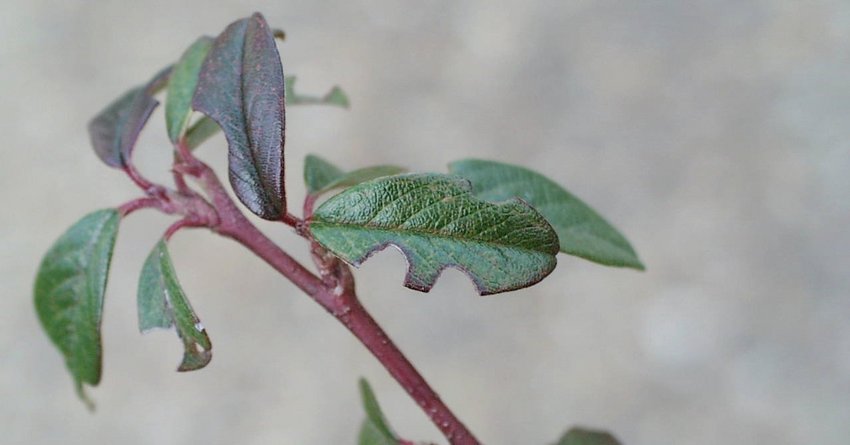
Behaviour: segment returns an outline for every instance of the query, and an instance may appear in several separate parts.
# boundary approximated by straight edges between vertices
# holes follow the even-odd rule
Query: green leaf
[[[287,105],[327,105],[340,107],[346,109],[350,107],[350,102],[346,94],[339,86],[335,86],[327,93],[322,97],[302,95],[295,91],[296,76],[286,76],[286,97]]]
[[[188,128],[185,137],[187,147],[191,150],[196,148],[215,134],[217,134],[220,128],[216,122],[206,116],[202,116],[198,121]]]
[[[183,54],[175,66],[168,85],[165,110],[167,129],[171,141],[175,143],[183,136],[187,128],[192,113],[191,102],[197,86],[199,73],[203,62],[212,47],[213,39],[207,36],[202,36],[191,45]]]
[[[119,224],[119,212],[114,209],[105,209],[88,214],[72,226],[53,244],[44,257],[37,274],[34,289],[35,307],[42,325],[52,342],[59,348],[74,379],[79,396],[87,401],[82,384],[97,385],[101,379],[102,357],[101,336],[100,331],[103,302],[111,258]]]
[[[342,170],[319,156],[309,154],[305,157],[304,166],[304,180],[309,194],[315,194],[326,186],[345,174]]]
[[[284,78],[279,56],[271,30],[261,14],[257,13],[251,17],[231,23],[216,39],[201,68],[200,77],[193,100],[193,108],[212,118],[224,131],[229,147],[229,179],[236,195],[248,209],[264,219],[279,220],[286,212],[285,191],[283,182],[285,129],[284,98]]]
[[[308,192],[312,195],[318,195],[337,188],[348,187],[370,180],[385,176],[390,176],[404,172],[405,168],[389,165],[385,165],[362,168],[347,173],[325,160],[315,155],[309,155],[305,158],[304,177]]]
[[[475,196],[491,202],[496,202],[516,197],[523,199],[544,215],[557,232],[560,242],[560,251],[608,266],[628,267],[640,270],[645,268],[627,239],[590,207],[553,181],[538,173],[522,167],[491,161],[469,159],[450,163],[449,172],[469,179],[472,183]]]
[[[469,275],[480,294],[485,295],[527,287],[541,280],[554,269],[558,250],[558,237],[544,218],[528,205],[516,199],[496,205],[471,197],[469,183],[461,178],[435,174],[410,174],[380,178],[354,186],[331,198],[318,208],[309,224],[309,228],[316,241],[345,261],[357,266],[373,253],[393,244],[406,255],[409,267],[404,286],[425,292],[429,291],[444,268],[454,266]]]
[[[191,306],[177,278],[165,241],[161,240],[148,257],[143,267],[138,288],[138,311],[140,331],[144,333],[155,328],[169,329],[175,327],[184,345],[184,357],[177,371],[191,371],[205,367],[212,358],[212,345],[206,331]]]
[[[563,435],[556,445],[621,445],[609,432],[597,431],[579,428],[573,428]]]
[[[360,394],[367,417],[362,424],[358,441],[358,445],[398,445],[399,439],[394,433],[387,422],[374,394],[369,384],[365,379],[361,378],[359,381]]]
[[[133,88],[120,97],[104,109],[89,123],[88,130],[93,148],[102,161],[111,167],[120,168],[126,167],[130,160],[132,152],[141,131],[159,102],[152,96],[164,86],[171,72],[171,67],[167,67],[155,75],[147,84]]]

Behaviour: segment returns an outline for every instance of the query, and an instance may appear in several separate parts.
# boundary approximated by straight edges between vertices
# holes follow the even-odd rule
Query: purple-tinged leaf
[[[283,156],[285,120],[284,103],[284,75],[272,32],[262,15],[257,13],[251,17],[232,23],[216,39],[201,68],[199,81],[193,100],[193,108],[209,116],[222,128],[229,145],[229,179],[238,198],[253,212],[264,219],[278,220],[286,213],[285,192],[283,182],[284,161]]]
[[[167,67],[155,75],[149,82],[144,85],[131,89],[108,106],[91,121],[88,127],[91,142],[96,153],[105,164],[116,168],[124,168],[129,164],[132,152],[140,133],[153,111],[159,103],[153,96],[156,92],[164,87],[171,73],[171,67]]]

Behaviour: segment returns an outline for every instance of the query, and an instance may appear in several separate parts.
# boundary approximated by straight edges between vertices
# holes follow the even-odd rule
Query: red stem
[[[133,164],[128,163],[123,170],[128,176],[138,187],[147,192],[149,190],[155,185],[148,180],[137,170]]]
[[[124,217],[140,209],[147,208],[161,208],[161,203],[160,199],[147,197],[145,198],[138,198],[130,201],[118,207],[119,214]]]
[[[414,366],[403,354],[352,293],[343,311],[335,315],[369,350],[382,364],[404,389],[418,404],[445,436],[451,444],[462,444],[466,445],[479,444],[477,440],[461,421],[456,417],[419,373]]]
[[[340,264],[340,283],[331,287],[289,255],[256,228],[242,213],[226,192],[218,179],[210,168],[196,161],[194,172],[202,186],[212,200],[212,204],[218,214],[218,220],[213,229],[222,235],[235,240],[258,256],[302,290],[348,328],[401,385],[453,445],[478,445],[478,441],[459,419],[449,409],[358,300],[347,266]]]

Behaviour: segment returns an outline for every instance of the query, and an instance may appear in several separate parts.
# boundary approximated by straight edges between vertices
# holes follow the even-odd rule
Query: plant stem
[[[441,431],[451,444],[478,445],[478,441],[466,427],[452,412],[428,384],[412,364],[397,347],[354,295],[350,294],[348,303],[344,305],[344,309],[339,315],[334,314],[372,353],[415,401]]]
[[[194,174],[210,198],[218,214],[217,224],[212,227],[217,232],[238,242],[258,256],[302,290],[349,329],[401,385],[453,445],[476,445],[480,443],[444,403],[358,300],[347,265],[339,263],[338,283],[327,283],[307,269],[268,238],[247,219],[229,196],[212,170],[195,159]]]

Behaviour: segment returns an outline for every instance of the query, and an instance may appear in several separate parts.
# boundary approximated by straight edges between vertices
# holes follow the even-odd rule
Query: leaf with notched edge
[[[105,164],[117,168],[125,168],[129,162],[132,152],[140,133],[153,111],[159,103],[153,96],[159,90],[164,87],[171,73],[171,67],[167,67],[155,75],[147,84],[131,89],[100,112],[89,124],[88,129],[92,145],[96,153]]]
[[[558,234],[561,251],[598,263],[611,266],[628,267],[640,270],[645,269],[633,248],[623,235],[590,207],[555,182],[538,173],[522,167],[491,161],[469,159],[454,162],[449,165],[449,172],[469,179],[472,183],[474,196],[492,202],[496,202],[515,197],[523,199],[545,216]]]
[[[278,220],[286,213],[285,193],[283,181],[285,121],[284,99],[284,76],[273,35],[262,15],[256,12],[252,17],[233,22],[216,39],[201,68],[199,80],[192,104],[194,109],[212,118],[223,130],[229,146],[229,179],[236,195],[252,212],[265,219]]]
[[[204,327],[193,310],[177,278],[165,241],[161,239],[146,260],[141,273],[138,289],[138,311],[140,331],[144,333],[155,328],[167,329],[175,327],[184,344],[184,357],[177,371],[190,371],[202,368],[210,362],[212,355],[212,345]]]
[[[380,177],[394,175],[404,172],[405,168],[389,165],[384,165],[361,168],[348,172],[343,171],[324,159],[315,155],[309,155],[305,158],[304,169],[304,177],[308,193],[312,195],[318,195],[337,188],[348,187]]]
[[[398,247],[406,256],[409,266],[404,286],[425,292],[429,291],[444,268],[455,267],[465,272],[473,281],[479,293],[483,295],[509,291],[533,285],[549,274],[555,266],[559,240],[549,223],[531,207],[516,199],[494,205],[471,196],[469,182],[461,178],[437,174],[407,174],[380,178],[354,186],[331,198],[317,209],[308,226],[315,240],[337,256],[356,267],[373,253],[390,245]]]
[[[183,136],[187,129],[192,112],[191,103],[197,86],[199,73],[203,62],[211,48],[213,43],[213,38],[206,36],[202,36],[191,45],[183,54],[180,59],[175,65],[167,89],[165,111],[167,130],[171,140],[174,144]]]
[[[82,384],[97,385],[101,379],[102,359],[101,335],[100,331],[104,294],[120,217],[116,209],[105,209],[88,214],[66,231],[52,246],[44,256],[37,274],[34,290],[36,310],[43,327],[51,340],[60,350],[73,377],[80,397],[87,401]]]

